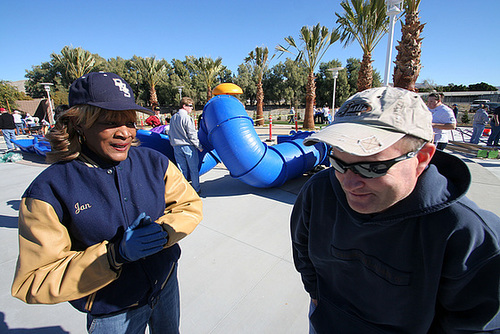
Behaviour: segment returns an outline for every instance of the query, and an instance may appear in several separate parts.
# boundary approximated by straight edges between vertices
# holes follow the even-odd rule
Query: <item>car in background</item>
[[[490,102],[490,100],[486,99],[477,99],[479,100],[474,100],[470,106],[470,108],[469,112],[474,112],[478,109],[479,109],[482,104],[486,105],[486,104]]]
[[[487,105],[489,107],[488,112],[489,114],[493,113],[493,112],[496,108],[500,107],[500,102],[488,102],[484,104]]]

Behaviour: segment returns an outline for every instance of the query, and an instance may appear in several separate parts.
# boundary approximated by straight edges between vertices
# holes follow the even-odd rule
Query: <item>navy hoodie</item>
[[[318,306],[311,316],[311,322],[318,333],[475,333],[500,329],[500,219],[492,213],[481,209],[464,196],[470,184],[470,171],[460,159],[438,151],[427,169],[420,177],[414,190],[409,196],[382,213],[374,215],[359,214],[350,208],[333,169],[329,169],[315,175],[302,189],[296,201],[291,218],[291,231],[295,266],[300,273],[306,290],[312,298],[318,300]]]

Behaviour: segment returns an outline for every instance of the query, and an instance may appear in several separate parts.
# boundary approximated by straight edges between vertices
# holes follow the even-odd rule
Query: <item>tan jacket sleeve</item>
[[[39,200],[28,198],[23,198],[20,206],[19,223],[19,255],[14,279],[11,292],[13,296],[29,303],[52,304],[77,299],[88,295],[100,289],[115,280],[119,274],[111,269],[107,256],[107,241],[89,247],[83,251],[71,251],[71,241],[67,229],[60,222],[53,208],[47,203]]]
[[[174,163],[170,163],[165,174],[165,200],[166,206],[164,214],[156,222],[162,225],[164,229],[168,232],[169,236],[167,247],[171,246],[192,232],[202,219],[202,201],[196,192],[192,187],[185,179]]]

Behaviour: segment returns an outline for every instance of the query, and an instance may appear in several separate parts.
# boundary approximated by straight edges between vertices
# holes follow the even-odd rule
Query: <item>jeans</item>
[[[187,180],[191,180],[192,186],[196,192],[200,191],[199,175],[199,171],[198,164],[199,166],[198,149],[193,146],[184,145],[186,146],[174,146],[174,155],[178,167],[184,176]]]
[[[8,150],[13,150],[14,148],[12,141],[12,140],[16,140],[15,129],[2,129],[2,131],[6,144]]]
[[[144,333],[148,324],[150,334],[175,334],[179,333],[180,314],[180,305],[179,290],[177,278],[177,265],[176,265],[167,283],[161,292],[155,305],[151,306],[147,305],[141,307],[129,309],[117,314],[101,316],[93,316],[87,313],[87,327],[88,333],[103,334],[131,334]]]
[[[16,131],[17,131],[17,135],[21,135],[24,134],[24,128],[23,123],[15,123]]]
[[[477,144],[478,144],[481,136],[485,128],[485,125],[483,124],[473,124],[473,131],[472,135],[470,139],[470,143]]]
[[[310,318],[312,314],[315,310],[317,306],[311,301],[310,300],[309,314],[309,318]],[[316,332],[310,321],[309,322],[309,334],[316,334]]]
[[[500,126],[496,126],[495,125],[491,126],[491,131],[490,136],[489,136],[487,141],[487,145],[492,146],[492,145],[497,146],[498,146],[500,137]]]

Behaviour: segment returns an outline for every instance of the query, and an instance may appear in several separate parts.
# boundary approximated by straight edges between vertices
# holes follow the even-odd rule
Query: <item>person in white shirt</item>
[[[22,120],[22,117],[19,111],[18,110],[14,110],[13,115],[14,120],[16,129],[16,135],[20,135],[24,134],[24,128]]]
[[[434,143],[438,150],[442,150],[446,147],[449,140],[449,136],[450,130],[456,129],[456,119],[452,109],[442,103],[442,96],[438,93],[431,93],[428,98],[427,103],[428,108],[432,114],[432,125],[434,132]]]
[[[330,115],[330,111],[327,104],[323,108],[323,123],[325,123],[325,122],[329,124],[331,122]]]

